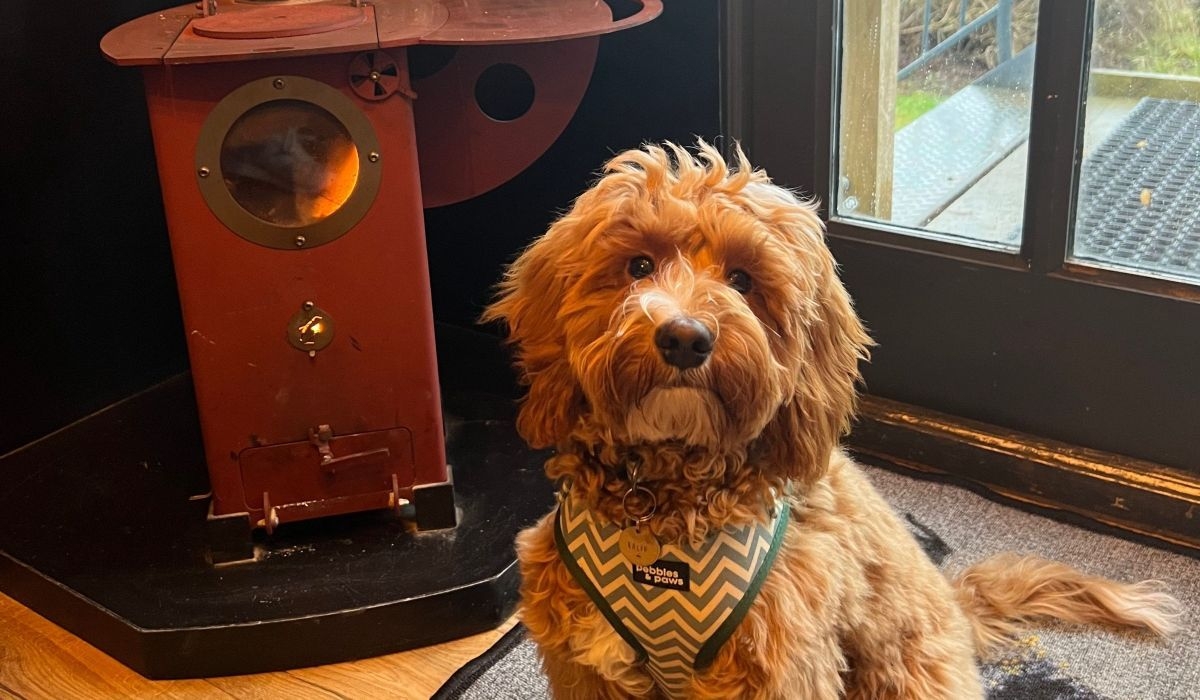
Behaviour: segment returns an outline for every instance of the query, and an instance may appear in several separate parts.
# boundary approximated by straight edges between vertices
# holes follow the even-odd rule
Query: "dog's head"
[[[859,364],[869,342],[838,276],[813,205],[772,184],[765,173],[753,170],[740,150],[732,170],[714,148],[701,141],[696,157],[674,144],[625,152],[608,162],[603,177],[511,265],[484,320],[506,320],[521,376],[530,389],[517,419],[520,433],[533,447],[565,446],[584,424],[610,444],[627,446],[665,442],[702,448],[720,454],[742,450],[761,455],[785,479],[805,480],[820,473],[852,415]]]

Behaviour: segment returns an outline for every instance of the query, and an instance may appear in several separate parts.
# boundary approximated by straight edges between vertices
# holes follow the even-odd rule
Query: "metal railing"
[[[957,31],[935,45],[930,46],[931,42],[932,0],[925,0],[921,41],[921,54],[898,72],[897,79],[902,80],[966,39],[972,34],[990,23],[995,22],[999,63],[1003,63],[1012,58],[1012,24],[1013,0],[998,0],[996,4],[971,21],[966,22],[966,14],[970,0],[960,0],[958,20],[959,27]]]

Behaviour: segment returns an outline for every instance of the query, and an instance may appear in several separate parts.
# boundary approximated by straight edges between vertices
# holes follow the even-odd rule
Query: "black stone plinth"
[[[165,679],[254,673],[364,658],[453,639],[494,628],[513,612],[518,580],[513,547],[514,535],[552,507],[552,489],[542,472],[543,455],[528,451],[513,430],[511,397],[463,391],[446,391],[447,439],[459,524],[452,529],[416,532],[414,525],[382,511],[288,524],[269,537],[256,533],[257,561],[223,566],[208,564],[206,549],[207,478],[189,375],[179,375],[0,459],[0,589],[150,679]]]

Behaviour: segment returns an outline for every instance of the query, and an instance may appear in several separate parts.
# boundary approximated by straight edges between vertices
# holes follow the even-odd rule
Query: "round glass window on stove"
[[[268,223],[285,227],[303,227],[325,219],[340,209],[353,192],[359,176],[358,152],[346,127],[326,110],[312,103],[296,100],[279,100],[261,104],[249,110],[233,123],[221,145],[220,162],[224,182],[234,200],[249,213]]]
[[[198,135],[195,165],[196,183],[209,209],[233,233],[253,243],[282,250],[304,250],[331,242],[351,231],[372,206],[378,192],[385,153],[359,101],[322,82],[295,75],[277,75],[252,81],[232,91],[211,110]]]

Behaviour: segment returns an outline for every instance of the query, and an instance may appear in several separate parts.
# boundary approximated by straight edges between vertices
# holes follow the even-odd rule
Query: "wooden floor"
[[[256,675],[176,681],[148,681],[85,642],[0,593],[0,699],[47,700],[93,700],[111,698],[151,698],[180,699],[203,698],[287,699],[328,698],[388,698],[392,700],[427,700],[454,671],[492,645],[516,621],[512,618],[497,630],[453,642],[361,661]]]

